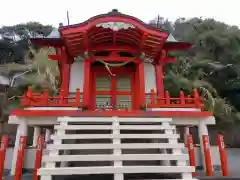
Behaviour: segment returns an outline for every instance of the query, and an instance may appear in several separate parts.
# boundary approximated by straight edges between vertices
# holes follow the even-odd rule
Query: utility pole
[[[70,24],[69,15],[69,11],[67,11],[67,20],[69,26]]]
[[[159,28],[160,20],[160,16],[158,15],[157,19],[157,23],[156,24],[157,28]]]

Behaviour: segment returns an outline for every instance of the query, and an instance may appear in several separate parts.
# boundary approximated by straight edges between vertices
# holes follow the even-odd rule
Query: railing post
[[[183,105],[185,104],[185,99],[184,92],[182,91],[180,91],[180,104]]]
[[[0,180],[4,179],[3,178],[3,175],[5,162],[6,152],[8,145],[8,136],[4,136],[1,138],[1,142],[0,157]]]
[[[18,154],[17,158],[16,167],[15,171],[14,180],[21,180],[22,178],[22,170],[24,163],[24,155],[26,144],[26,136],[21,136],[20,139],[18,150]]]
[[[64,95],[65,92],[62,88],[59,93],[59,102],[58,100],[59,105],[62,105],[63,107],[65,100],[64,99],[65,93]]]
[[[78,87],[76,90],[75,101],[75,105],[78,106],[80,105],[80,90]]]
[[[200,103],[200,99],[199,94],[197,90],[198,89],[194,89],[193,94],[194,99],[194,103],[196,107],[197,108],[201,108]]]
[[[192,103],[191,100],[192,99],[190,94],[189,96],[188,94],[187,99],[186,103],[188,104],[191,104]]]
[[[154,89],[151,89],[150,94],[150,104],[153,105],[155,104],[155,93]]]
[[[193,140],[191,135],[188,135],[187,138],[187,145],[189,154],[189,158],[190,166],[196,167],[195,153],[194,148]],[[192,173],[193,176],[196,176],[196,170],[195,168],[195,172]]]
[[[33,180],[39,180],[38,173],[37,175],[38,170],[41,166],[42,154],[43,154],[44,144],[44,138],[43,136],[39,136],[38,138],[38,142],[37,147],[36,156],[34,170],[34,175]]]
[[[48,106],[49,94],[48,89],[44,89],[43,94],[43,101],[42,102],[44,106]]]
[[[27,103],[26,104],[27,106],[31,106],[31,103],[33,96],[32,88],[29,87],[26,93],[26,97],[25,95],[26,101]]]
[[[218,145],[220,158],[221,164],[222,176],[228,176],[229,174],[228,167],[227,156],[225,148],[224,137],[222,135],[218,135]]]
[[[168,91],[166,91],[165,94],[165,102],[166,100],[165,104],[167,105],[170,105],[171,104],[170,100],[170,96]]]
[[[211,158],[211,152],[209,138],[207,135],[203,135],[202,137],[204,152],[205,161],[206,173],[207,176],[213,176],[213,168]]]

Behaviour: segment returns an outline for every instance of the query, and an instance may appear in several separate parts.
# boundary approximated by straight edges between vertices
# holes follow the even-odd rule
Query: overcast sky
[[[239,9],[240,1],[234,0],[221,1],[219,0],[3,0],[0,4],[0,26],[5,25],[10,25],[32,21],[37,21],[43,24],[50,24],[58,27],[59,22],[63,22],[66,26],[66,11],[68,10],[70,14],[70,23],[73,24],[82,22],[95,15],[108,12],[115,8],[121,12],[127,14],[132,15],[146,22],[148,22],[159,14],[164,17],[174,20],[179,17],[210,17],[215,19],[232,25],[236,25],[240,26],[240,14]]]

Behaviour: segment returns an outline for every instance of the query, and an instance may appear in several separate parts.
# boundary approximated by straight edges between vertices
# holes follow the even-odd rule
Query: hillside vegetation
[[[172,23],[166,19],[159,17],[158,20],[152,20],[150,24],[159,28],[167,29],[178,41],[187,41],[193,44],[192,48],[184,52],[175,52],[170,55],[177,57],[177,62],[165,66],[165,89],[169,91],[172,96],[178,96],[181,89],[187,93],[191,93],[193,88],[197,88],[205,99],[205,108],[213,112],[217,120],[218,129],[225,131],[239,124],[240,98],[240,30],[235,26],[230,26],[212,19],[207,19],[193,18],[188,20],[181,18]],[[28,74],[28,81],[23,89],[22,87],[15,88],[14,93],[21,94],[29,85],[40,91],[44,86],[55,91],[59,85],[54,85],[58,82],[59,76],[56,63],[47,60],[48,49],[42,50],[38,47],[29,46],[28,42],[28,38],[41,34],[45,36],[48,35],[52,28],[51,26],[45,26],[35,22],[28,23],[9,27],[1,27],[0,33],[9,35],[14,34],[21,38],[18,42],[16,39],[6,38],[0,41],[0,63],[5,67],[9,67],[3,69],[10,75],[12,71],[17,71],[22,68],[25,69],[31,67],[34,71]]]

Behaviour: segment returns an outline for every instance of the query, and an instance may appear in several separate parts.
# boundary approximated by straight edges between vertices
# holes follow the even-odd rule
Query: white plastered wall
[[[84,61],[77,61],[75,62],[71,65],[70,72],[69,90],[69,92],[76,92],[76,89],[79,88],[81,92],[83,90],[84,78]]]
[[[156,92],[156,77],[155,68],[152,64],[148,63],[144,63],[144,75],[145,79],[144,77],[145,81],[145,92],[148,93],[152,90],[150,89],[154,89]]]
[[[69,92],[76,92],[76,88],[80,88],[81,92],[83,90],[84,78],[84,61],[76,61],[71,65],[70,74],[69,88]],[[155,68],[152,64],[148,63],[144,63],[144,72],[145,88],[145,92],[150,92],[152,88],[156,90],[156,81]]]

